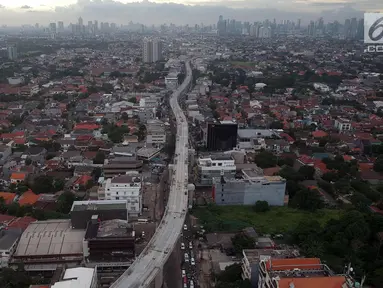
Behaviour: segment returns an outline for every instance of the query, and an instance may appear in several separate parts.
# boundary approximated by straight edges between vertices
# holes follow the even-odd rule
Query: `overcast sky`
[[[83,17],[85,23],[89,20],[107,21],[119,24],[126,24],[130,21],[146,24],[159,24],[163,23],[190,24],[203,23],[207,24],[216,23],[220,13],[226,18],[233,18],[243,21],[254,21],[275,18],[279,20],[286,19],[294,20],[300,18],[305,21],[321,16],[330,21],[337,20],[342,21],[347,17],[361,16],[363,11],[370,11],[383,12],[383,0],[248,0],[175,0],[171,1],[163,0],[142,1],[122,0],[0,0],[0,25],[34,24],[35,23],[46,24],[51,22],[64,21],[65,25],[76,22],[79,16]]]

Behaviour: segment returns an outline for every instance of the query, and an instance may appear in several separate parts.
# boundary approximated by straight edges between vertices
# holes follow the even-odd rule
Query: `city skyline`
[[[218,16],[222,14],[231,19],[233,18],[243,21],[253,21],[277,18],[278,19],[294,19],[301,18],[303,23],[307,23],[312,19],[323,16],[325,21],[332,21],[336,19],[342,21],[347,18],[356,17],[361,17],[364,11],[383,11],[383,2],[374,0],[363,1],[363,5],[346,1],[334,1],[324,0],[320,2],[313,0],[290,0],[275,4],[270,4],[266,1],[231,1],[227,0],[215,1],[191,0],[177,0],[167,3],[163,0],[135,2],[131,1],[116,1],[64,0],[54,1],[55,5],[49,4],[53,1],[44,0],[22,1],[23,0],[3,1],[0,5],[0,25],[18,25],[40,23],[44,25],[56,21],[62,21],[73,24],[80,15],[85,19],[96,19],[100,21],[126,24],[130,21],[143,23],[147,25],[167,23],[184,24],[204,23],[213,24]]]

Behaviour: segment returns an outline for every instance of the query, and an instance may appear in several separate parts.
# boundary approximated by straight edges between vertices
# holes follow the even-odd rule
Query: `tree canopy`
[[[255,246],[255,239],[247,235],[242,233],[238,233],[231,239],[235,250],[238,253],[242,253],[242,250],[245,249],[253,249]]]
[[[260,168],[268,168],[275,167],[277,164],[277,158],[272,152],[266,151],[261,151],[261,152],[256,155],[255,154],[254,161]]]
[[[266,212],[270,210],[270,209],[269,205],[267,201],[257,201],[254,206],[254,211],[257,212]]]

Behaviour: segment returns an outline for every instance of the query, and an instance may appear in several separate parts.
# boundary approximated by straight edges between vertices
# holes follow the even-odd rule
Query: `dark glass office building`
[[[230,121],[218,123],[220,122],[212,122],[208,123],[207,132],[207,147],[208,151],[225,151],[233,149],[237,144],[237,136],[238,124]]]

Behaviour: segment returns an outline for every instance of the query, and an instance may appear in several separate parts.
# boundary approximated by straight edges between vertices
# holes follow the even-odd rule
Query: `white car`
[[[187,228],[187,226],[188,225],[184,224],[183,228],[186,232]]]
[[[189,262],[189,255],[186,253],[184,254],[185,262]]]
[[[189,249],[192,249],[193,247],[193,246],[192,242],[189,242]]]
[[[195,265],[195,261],[194,258],[191,258],[191,265]]]
[[[184,283],[183,286],[183,288],[187,288],[187,283]]]
[[[190,288],[194,288],[194,283],[191,279],[190,284],[189,288],[190,286]]]
[[[183,243],[181,243],[181,250],[184,250],[185,248],[185,244]]]
[[[182,272],[182,276],[183,278],[186,277],[186,272],[183,268]]]

